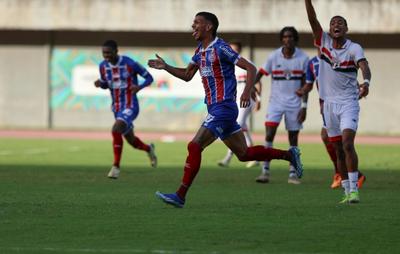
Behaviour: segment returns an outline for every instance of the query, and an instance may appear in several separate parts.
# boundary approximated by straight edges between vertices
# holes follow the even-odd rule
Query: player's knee
[[[191,153],[201,153],[202,149],[200,145],[199,144],[192,141],[190,143],[189,141],[187,148],[190,154]]]
[[[241,161],[243,162],[248,161],[248,149],[245,150],[240,152],[235,153],[237,154],[236,155],[240,162]]]
[[[354,150],[354,143],[350,141],[343,141],[343,149],[345,153],[353,152]]]

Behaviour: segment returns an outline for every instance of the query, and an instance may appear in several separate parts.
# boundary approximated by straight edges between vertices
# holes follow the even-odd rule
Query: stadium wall
[[[145,65],[148,58],[153,57],[156,52],[164,56],[170,63],[184,67],[192,55],[195,43],[188,33],[156,33],[68,31],[3,31],[4,36],[0,40],[0,104],[2,108],[0,115],[0,128],[109,129],[112,123],[112,115],[109,108],[110,101],[108,94],[92,94],[93,91],[79,91],[83,87],[92,87],[92,82],[97,76],[97,65],[101,60],[100,44],[106,39],[115,38],[120,44],[120,52],[131,56]],[[396,102],[400,100],[396,62],[400,55],[399,45],[393,45],[392,41],[399,41],[399,35],[373,35],[351,34],[350,36],[366,47],[366,55],[369,60],[373,74],[371,92],[367,99],[361,101],[361,110],[360,133],[399,134],[400,130],[398,123],[400,112]],[[152,87],[141,92],[149,90],[148,93],[140,96],[141,113],[135,123],[137,128],[151,130],[178,131],[192,131],[198,128],[205,115],[205,108],[202,102],[203,93],[200,83],[196,80],[188,84],[172,84],[179,89],[186,89],[190,96],[185,96],[167,89],[159,77]],[[279,44],[277,33],[263,34],[223,33],[220,36],[227,40],[237,39],[244,43],[244,56],[253,60],[257,66],[261,66],[267,57]],[[310,98],[308,117],[303,131],[310,132],[318,132],[322,123],[319,113],[317,92],[313,91]],[[254,114],[252,121],[253,129],[262,132],[270,84],[270,78],[263,77],[263,103],[262,110]],[[89,67],[96,69],[87,76],[83,75],[77,87],[73,87],[74,71],[77,66]],[[312,47],[312,39],[310,34],[301,34],[300,47],[304,48],[311,57],[315,51]],[[167,91],[162,95],[156,93],[161,91]]]

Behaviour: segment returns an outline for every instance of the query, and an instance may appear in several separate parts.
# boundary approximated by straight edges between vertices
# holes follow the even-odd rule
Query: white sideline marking
[[[0,247],[0,250],[7,251],[21,252],[28,251],[36,251],[59,252],[68,252],[75,253],[79,252],[84,253],[143,253],[166,254],[172,254],[176,253],[189,254],[195,254],[199,253],[208,254],[205,252],[185,251],[163,250],[152,250],[130,249],[103,249],[81,248],[83,249],[75,248],[70,249],[66,248],[59,248],[45,247],[41,248],[37,247]],[[209,252],[209,254],[218,254],[218,252],[212,251],[214,252]]]
[[[0,151],[0,156],[6,156],[14,154],[14,152],[13,151],[3,150],[4,151]]]
[[[24,151],[24,154],[33,155],[40,154],[44,154],[49,153],[49,149],[47,148],[35,148],[33,149],[29,149]]]

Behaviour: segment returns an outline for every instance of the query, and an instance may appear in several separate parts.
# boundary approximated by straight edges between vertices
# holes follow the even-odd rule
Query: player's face
[[[296,44],[295,41],[293,33],[290,31],[285,31],[283,34],[281,41],[282,42],[282,46],[288,48],[294,48]]]
[[[210,31],[211,27],[209,23],[203,16],[197,15],[199,16],[196,16],[193,22],[192,27],[193,31],[192,35],[195,39],[197,41],[202,41],[208,31]]]
[[[117,50],[113,49],[110,47],[103,47],[102,50],[102,52],[104,60],[113,64],[115,64],[117,60]]]
[[[330,22],[330,34],[332,38],[336,39],[344,37],[348,30],[346,23],[344,19],[340,17],[334,17]]]

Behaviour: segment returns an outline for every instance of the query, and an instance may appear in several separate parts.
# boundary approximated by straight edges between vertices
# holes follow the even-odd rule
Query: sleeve
[[[137,84],[142,88],[143,88],[150,85],[153,81],[153,77],[152,76],[143,66],[136,62],[132,60],[132,67],[134,71],[135,72],[139,74],[140,76],[144,78],[144,80],[142,84]]]
[[[259,71],[263,74],[267,76],[271,74],[272,72],[273,55],[273,54],[269,56],[267,60],[264,64],[260,69]]]
[[[237,62],[240,58],[240,55],[232,49],[229,45],[226,44],[222,44],[219,48],[218,53],[219,51],[219,56],[221,59],[221,60],[234,64],[235,66]]]
[[[354,57],[354,61],[357,65],[357,67],[359,62],[364,60],[365,61],[367,60],[364,54],[364,51],[362,47],[358,44],[354,43],[353,53],[352,51],[352,53]]]
[[[100,88],[101,87],[103,89],[108,89],[108,87],[109,89],[108,84],[106,80],[106,77],[105,68],[103,64],[100,64],[99,66],[99,70],[100,76],[99,80],[101,84]]]
[[[314,73],[314,66],[312,60],[310,60],[307,65],[306,72],[306,83],[309,84],[313,84],[315,80]]]

